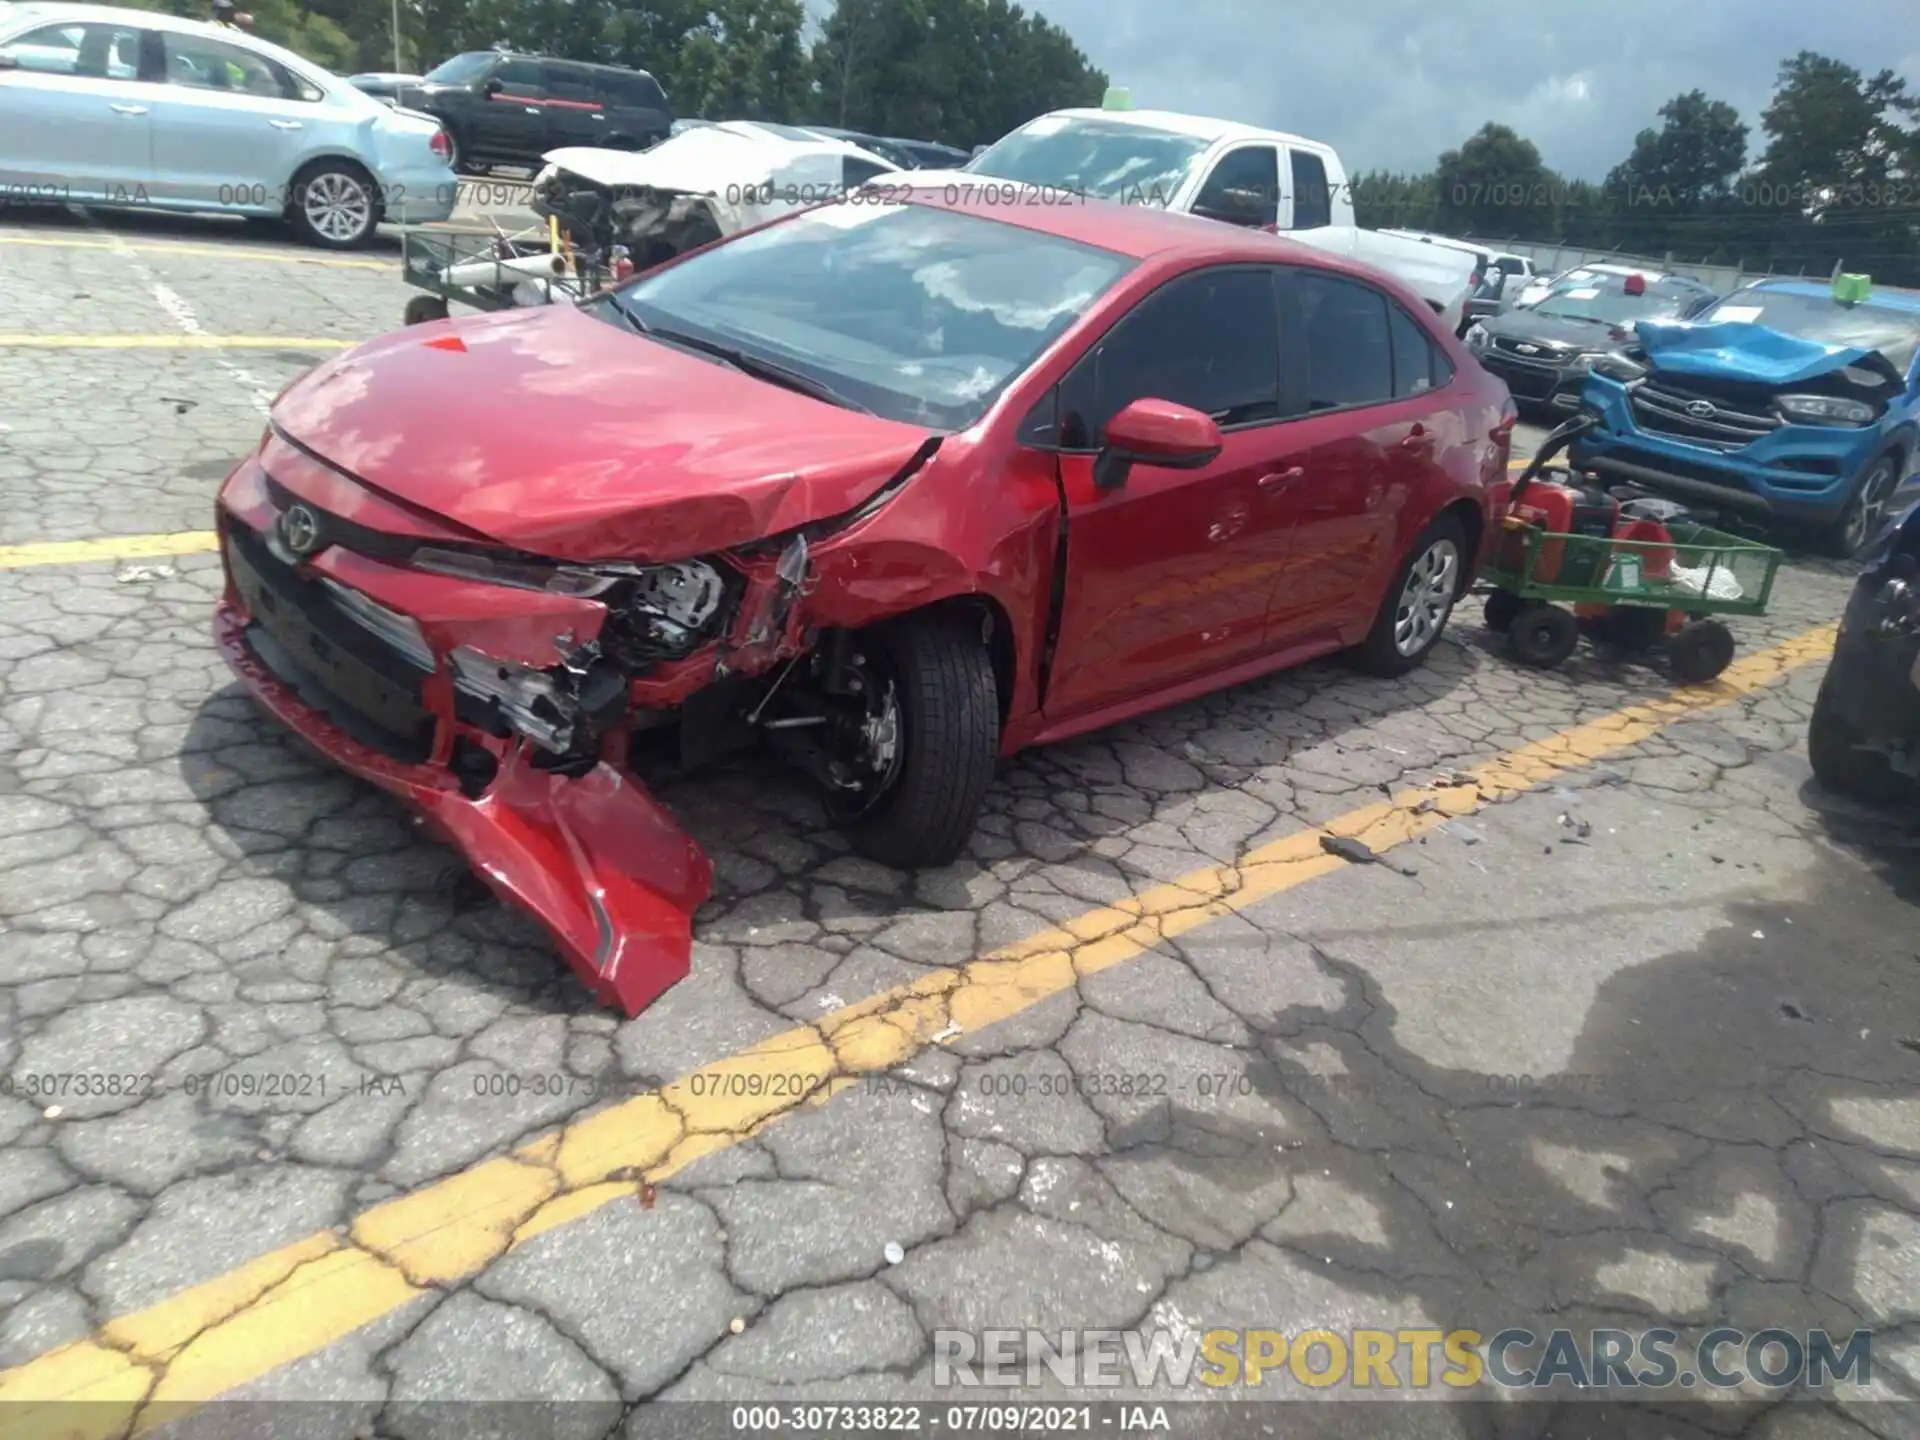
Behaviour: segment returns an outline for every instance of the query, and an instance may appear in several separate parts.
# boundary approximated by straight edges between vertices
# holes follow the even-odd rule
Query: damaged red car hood
[[[273,422],[294,441],[374,488],[515,548],[560,559],[669,560],[724,549],[855,508],[909,462],[931,432],[818,401],[605,322],[570,305],[551,305],[408,327],[345,352],[295,383],[274,405]]]

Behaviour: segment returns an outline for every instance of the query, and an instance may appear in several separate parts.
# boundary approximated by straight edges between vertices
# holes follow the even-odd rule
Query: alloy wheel
[[[1460,571],[1460,551],[1451,538],[1435,539],[1411,566],[1396,606],[1393,637],[1396,650],[1408,658],[1422,653],[1433,644],[1448,618],[1456,596]]]
[[[303,213],[312,229],[330,241],[343,245],[358,240],[373,224],[373,200],[367,186],[353,175],[337,170],[329,170],[315,176],[307,183],[302,200]]]
[[[1849,556],[1855,555],[1877,531],[1887,508],[1887,504],[1897,486],[1898,477],[1896,468],[1890,460],[1880,462],[1866,479],[1856,500],[1848,509],[1842,534],[1843,542]]]

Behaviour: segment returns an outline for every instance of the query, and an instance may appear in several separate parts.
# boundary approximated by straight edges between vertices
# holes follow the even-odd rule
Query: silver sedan
[[[0,2],[0,203],[46,201],[285,218],[307,242],[337,250],[365,243],[380,222],[421,223],[447,219],[456,200],[448,139],[435,119],[385,105],[303,58],[241,30],[147,11],[62,3]]]

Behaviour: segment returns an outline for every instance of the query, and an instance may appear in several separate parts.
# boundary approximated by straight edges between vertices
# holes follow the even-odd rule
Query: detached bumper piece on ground
[[[582,980],[604,1002],[635,1014],[690,972],[691,914],[709,894],[712,868],[703,852],[620,762],[618,717],[625,707],[624,680],[589,658],[605,608],[586,600],[544,597],[403,571],[340,549],[307,568],[288,544],[313,547],[315,510],[296,504],[278,511],[261,466],[250,460],[228,489],[219,522],[229,584],[214,621],[217,642],[232,667],[264,708],[336,764],[408,802],[436,834],[456,847],[494,891],[539,919]],[[540,667],[538,651],[572,629],[578,666]]]

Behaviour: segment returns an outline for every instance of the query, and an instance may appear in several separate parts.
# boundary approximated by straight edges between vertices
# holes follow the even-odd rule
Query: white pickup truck
[[[1152,204],[1237,224],[1274,230],[1300,242],[1357,259],[1394,275],[1423,297],[1452,331],[1461,327],[1474,264],[1465,253],[1355,226],[1349,179],[1334,149],[1319,142],[1221,119],[1130,108],[1065,109],[1042,115],[980,152],[960,171],[917,170],[876,177],[872,184],[973,187],[1009,182],[1125,203]]]

